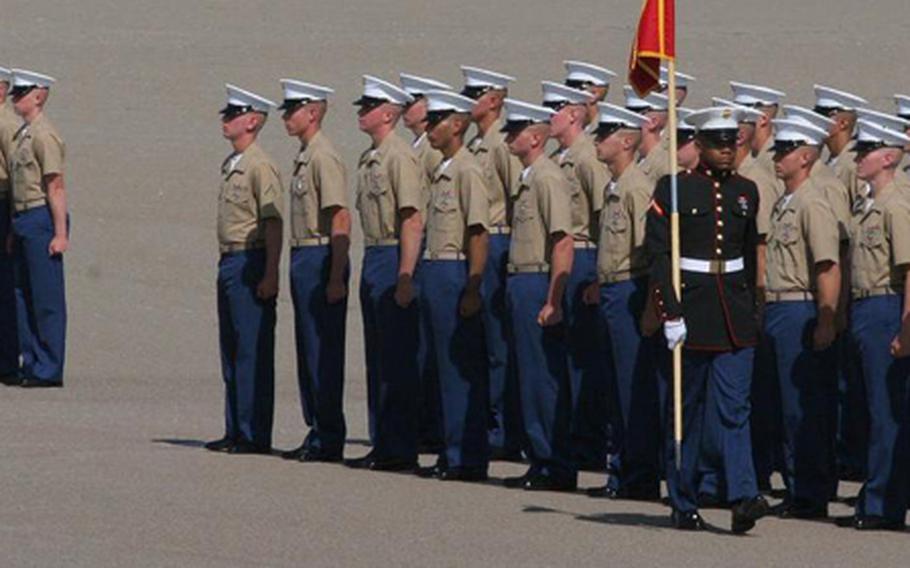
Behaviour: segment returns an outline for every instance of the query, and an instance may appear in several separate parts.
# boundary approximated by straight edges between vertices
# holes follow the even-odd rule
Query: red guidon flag
[[[633,42],[629,68],[629,82],[639,96],[645,96],[659,86],[661,60],[671,60],[675,58],[675,0],[643,0],[640,20],[636,36]]]

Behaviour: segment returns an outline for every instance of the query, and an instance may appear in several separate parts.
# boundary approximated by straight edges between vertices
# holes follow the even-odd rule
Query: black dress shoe
[[[375,458],[373,452],[371,452],[366,455],[362,457],[358,458],[347,459],[343,460],[344,465],[351,468],[356,469],[371,469],[372,464]]]
[[[685,512],[674,510],[671,514],[671,521],[674,528],[687,531],[700,531],[705,529],[705,524],[700,514],[696,511],[691,511]]]
[[[856,530],[863,531],[904,531],[906,527],[905,523],[901,521],[888,520],[880,516],[875,516],[867,515],[865,516],[857,516],[854,520],[853,526]]]
[[[373,471],[396,472],[404,472],[416,470],[419,466],[419,465],[416,459],[412,460],[397,458],[392,458],[388,459],[373,459],[371,464],[369,465],[369,469]]]
[[[205,443],[204,445],[205,449],[215,452],[228,452],[234,444],[234,440],[228,437],[223,437],[223,438]]]
[[[280,457],[284,459],[291,460],[299,460],[302,456],[306,450],[306,445],[305,443],[291,450],[283,451],[280,453]]]
[[[549,491],[572,492],[577,491],[577,481],[570,479],[559,479],[549,475],[538,474],[528,477],[525,481],[522,488],[529,491]]]
[[[0,384],[7,386],[21,386],[22,382],[22,378],[15,374],[10,374],[6,375],[0,375]]]
[[[271,454],[271,448],[266,446],[259,445],[245,440],[239,440],[232,445],[227,451],[229,454],[236,455],[267,455]]]
[[[437,465],[425,467],[418,467],[414,472],[416,476],[426,479],[440,478],[444,470],[441,466]]]
[[[322,450],[306,449],[299,455],[298,460],[302,462],[331,463],[339,463],[343,461],[343,456],[341,452],[329,452]]]
[[[620,498],[620,491],[615,488],[608,485],[603,485],[605,486],[590,488],[585,491],[587,495],[592,498],[601,498],[615,500]]]
[[[510,489],[519,489],[523,488],[525,483],[533,475],[529,472],[519,476],[511,477],[507,477],[503,479],[503,486]]]
[[[797,503],[793,503],[783,507],[779,512],[778,516],[783,519],[815,520],[828,518],[829,514],[827,505],[814,505]]]
[[[437,478],[443,481],[480,482],[488,480],[488,474],[486,469],[472,468],[461,468],[457,467],[453,468],[442,469]]]
[[[23,388],[62,388],[64,383],[60,382],[44,381],[42,380],[31,378],[26,378],[20,382],[19,386]]]
[[[768,513],[770,509],[768,502],[761,496],[757,496],[752,498],[742,500],[735,504],[732,509],[731,529],[733,533],[738,534],[746,533],[754,527],[757,521]]]

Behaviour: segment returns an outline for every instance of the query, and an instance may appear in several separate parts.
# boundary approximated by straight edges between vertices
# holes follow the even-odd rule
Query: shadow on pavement
[[[203,448],[206,441],[195,439],[167,438],[158,438],[152,440],[153,443],[192,448]]]

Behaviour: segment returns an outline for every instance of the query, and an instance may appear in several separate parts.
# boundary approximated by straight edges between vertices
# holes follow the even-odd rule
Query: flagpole
[[[680,235],[679,230],[677,160],[678,141],[677,134],[677,107],[675,57],[668,60],[668,86],[669,94],[668,123],[670,144],[669,153],[671,184],[671,207],[670,220],[671,242],[671,275],[673,288],[678,299],[682,302],[681,285],[680,256]],[[678,472],[681,468],[683,431],[682,376],[682,344],[678,344],[673,350],[673,387],[674,421],[675,463]]]

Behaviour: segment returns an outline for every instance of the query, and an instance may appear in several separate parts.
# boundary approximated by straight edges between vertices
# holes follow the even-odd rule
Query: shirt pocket
[[[372,168],[368,175],[368,191],[370,195],[377,199],[388,192],[388,179],[384,172],[379,168]]]
[[[885,244],[885,237],[883,228],[880,222],[861,226],[859,236],[860,245],[867,249],[873,250],[882,249]]]

